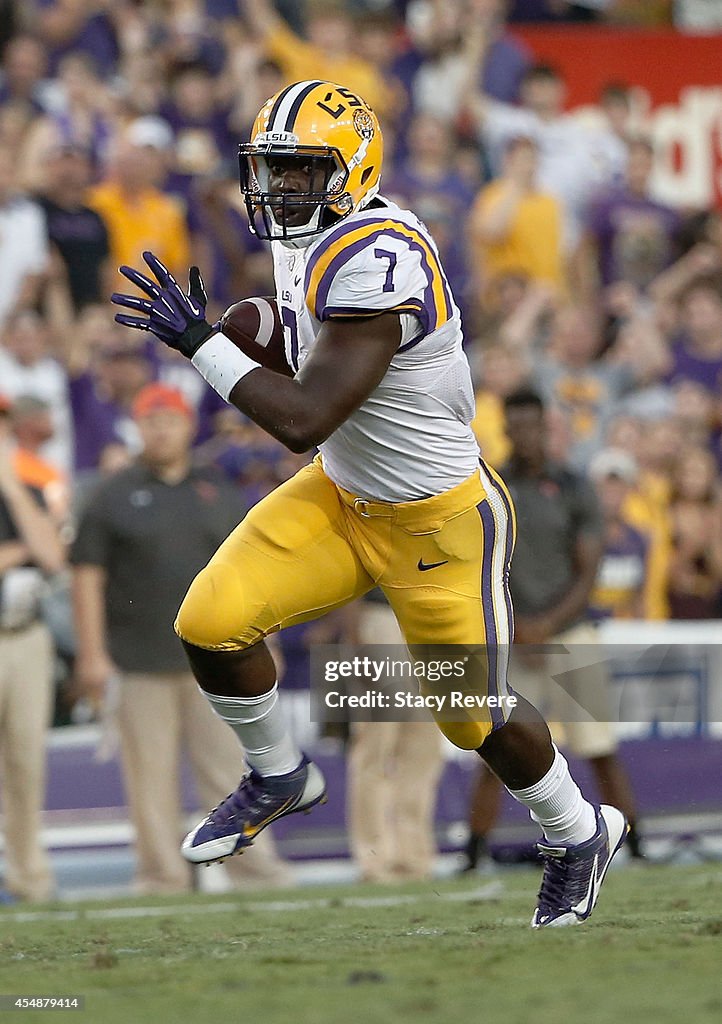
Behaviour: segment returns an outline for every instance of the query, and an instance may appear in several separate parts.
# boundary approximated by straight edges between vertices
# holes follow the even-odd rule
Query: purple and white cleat
[[[612,859],[624,842],[629,827],[624,816],[617,808],[602,804],[597,810],[597,830],[590,839],[579,845],[563,847],[540,842],[537,847],[544,861],[543,876],[536,909],[531,924],[532,928],[569,926],[581,923],[590,916],[596,904],[603,881]]]
[[[181,852],[185,859],[194,863],[210,863],[241,852],[250,845],[263,828],[282,817],[296,812],[307,811],[315,805],[326,801],[325,781],[318,767],[304,756],[299,766],[292,772],[277,776],[262,776],[253,770],[242,778],[237,790],[224,799],[183,841]]]

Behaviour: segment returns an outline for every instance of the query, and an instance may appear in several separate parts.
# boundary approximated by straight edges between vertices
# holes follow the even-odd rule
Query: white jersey
[[[369,316],[368,331],[373,331],[373,317],[383,312],[397,312],[401,315],[402,338],[384,378],[363,404],[320,446],[325,473],[339,486],[364,498],[393,502],[416,500],[444,492],[470,476],[478,465],[478,447],[470,425],[474,412],[474,395],[468,362],[462,348],[461,319],[439,260],[438,251],[425,226],[413,214],[380,197],[366,209],[354,213],[321,234],[306,249],[290,249],[277,242],[272,244],[278,305],[285,333],[286,358],[290,366],[297,371],[310,353],[325,320]]]

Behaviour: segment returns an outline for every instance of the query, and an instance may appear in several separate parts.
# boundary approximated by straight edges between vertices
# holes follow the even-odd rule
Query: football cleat
[[[241,852],[250,845],[261,830],[280,818],[293,813],[310,810],[313,806],[326,801],[325,781],[318,767],[304,756],[299,766],[292,772],[278,776],[262,776],[253,770],[242,778],[237,790],[224,799],[183,841],[181,852],[185,859],[194,863],[209,863]]]
[[[533,928],[574,925],[585,921],[593,911],[604,879],[612,859],[625,841],[628,826],[624,815],[614,807],[603,805],[596,809],[598,829],[590,839],[579,845],[565,847],[538,843],[537,848],[544,861],[542,884],[538,896],[538,904],[531,923]]]

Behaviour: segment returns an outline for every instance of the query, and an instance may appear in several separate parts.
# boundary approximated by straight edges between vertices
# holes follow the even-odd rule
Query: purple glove
[[[114,315],[117,322],[135,329],[152,332],[158,338],[190,359],[205,340],[218,330],[205,320],[207,294],[198,266],[190,267],[188,295],[184,292],[167,268],[150,251],[144,251],[143,258],[157,280],[158,285],[140,272],[128,266],[121,266],[118,271],[147,295],[148,299],[115,292],[110,299],[115,304],[147,315],[133,316],[121,313]]]

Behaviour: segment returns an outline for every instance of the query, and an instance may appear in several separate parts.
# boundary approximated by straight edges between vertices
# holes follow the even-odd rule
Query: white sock
[[[584,799],[579,788],[570,774],[567,761],[555,746],[555,758],[548,772],[533,786],[519,790],[508,790],[515,799],[529,808],[531,818],[541,826],[545,839],[552,845],[577,845],[591,838],[596,830],[596,814],[592,805]]]
[[[256,697],[227,697],[204,693],[214,711],[233,729],[242,744],[248,764],[261,775],[280,775],[288,773],[298,767],[302,759],[302,754],[290,736],[282,710],[279,703],[277,682],[269,692]]]

